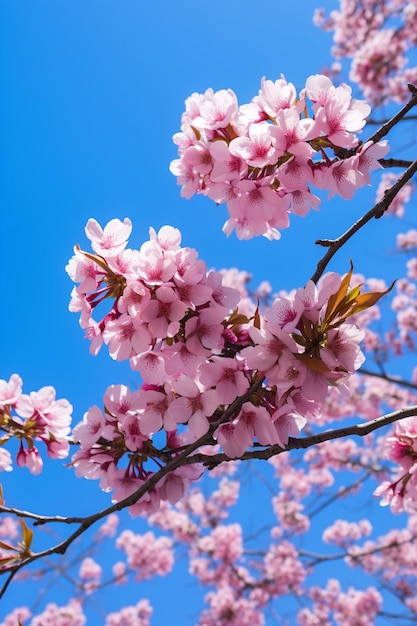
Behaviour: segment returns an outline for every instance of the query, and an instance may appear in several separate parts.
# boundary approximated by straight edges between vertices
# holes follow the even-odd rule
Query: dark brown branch
[[[412,163],[412,161],[408,160],[391,158],[389,159],[381,159],[378,161],[384,169],[395,167],[408,168]]]
[[[202,463],[211,469],[223,462],[238,460],[258,459],[265,460],[289,450],[296,449],[305,449],[324,442],[354,435],[362,437],[374,431],[392,423],[408,417],[417,415],[417,404],[385,415],[365,423],[322,432],[317,434],[301,438],[289,438],[289,442],[285,449],[277,445],[271,446],[267,448],[253,450],[245,453],[238,459],[231,459],[222,453],[214,455],[207,455],[198,453],[188,458],[184,463]]]
[[[417,105],[417,87],[409,83],[408,87],[412,95],[408,103],[395,115],[389,120],[384,123],[379,130],[374,133],[368,140],[375,143],[381,140],[385,136],[389,133],[389,132],[413,107]]]
[[[379,219],[387,211],[393,200],[402,188],[414,175],[417,171],[417,161],[416,159],[398,179],[391,188],[386,191],[382,199],[370,210],[358,220],[344,233],[335,240],[322,239],[318,240],[314,243],[328,248],[327,252],[318,263],[315,272],[311,278],[315,283],[320,278],[331,259],[340,248],[357,232],[366,224],[374,218]]]

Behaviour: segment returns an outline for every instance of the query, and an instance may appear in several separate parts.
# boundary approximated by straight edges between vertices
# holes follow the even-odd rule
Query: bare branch
[[[381,128],[372,135],[368,140],[375,143],[379,141],[388,134],[391,129],[401,120],[405,117],[405,116],[413,107],[417,105],[417,87],[409,83],[408,87],[412,95],[408,103],[395,115],[389,120],[384,123]]]
[[[412,163],[412,161],[408,160],[391,158],[389,159],[379,159],[379,161],[378,161],[384,169],[395,167],[408,168]]]
[[[344,233],[335,240],[322,239],[318,240],[314,243],[328,248],[327,252],[317,264],[316,270],[311,278],[316,283],[322,275],[328,264],[337,251],[357,232],[366,224],[374,218],[379,219],[389,207],[395,197],[404,186],[414,175],[417,171],[417,161],[416,159],[398,179],[391,188],[386,191],[382,199],[370,210],[358,220]]]

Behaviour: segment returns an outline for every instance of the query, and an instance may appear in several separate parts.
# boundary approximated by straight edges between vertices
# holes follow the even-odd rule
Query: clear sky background
[[[282,74],[301,89],[307,77],[330,63],[331,37],[312,26],[314,3],[303,0],[280,1],[213,0],[209,3],[160,0],[2,0],[0,7],[0,60],[2,65],[0,202],[1,210],[1,236],[0,377],[8,379],[15,371],[23,377],[25,393],[50,384],[73,403],[75,424],[91,404],[100,404],[107,385],[120,382],[136,387],[139,377],[124,364],[112,362],[104,348],[97,358],[90,356],[76,315],[67,312],[72,284],[64,270],[75,243],[86,246],[83,228],[91,216],[103,225],[112,218],[131,217],[134,229],[129,246],[138,248],[148,236],[148,228],[171,224],[183,232],[183,244],[197,249],[210,268],[237,267],[253,273],[255,285],[267,278],[276,290],[301,286],[309,279],[322,252],[313,240],[337,236],[372,205],[375,190],[362,190],[352,202],[335,200],[303,219],[294,217],[278,243],[261,238],[240,243],[233,234],[228,240],[221,232],[227,210],[200,196],[186,202],[168,168],[177,153],[171,136],[178,131],[185,98],[196,90],[232,88],[242,104],[257,94],[262,76],[275,80]],[[48,463],[43,475],[33,479],[25,469],[1,476],[8,505],[48,514],[87,514],[110,503],[110,495],[101,493],[97,484],[74,479],[71,471]],[[115,610],[156,590],[154,625],[194,623],[201,603],[197,585],[182,578],[181,570],[177,577],[135,590],[129,597],[123,588],[101,600],[103,610]],[[330,268],[344,273],[352,256],[357,271],[391,280],[399,275],[394,249],[395,220],[363,232],[337,258]],[[0,608],[0,617],[22,600],[22,586],[15,585]],[[59,592],[48,592],[41,603],[67,597],[69,588],[59,583]],[[93,605],[89,625],[102,622]],[[168,622],[174,611],[183,611],[174,622]],[[320,2],[321,6],[336,7],[337,2]]]

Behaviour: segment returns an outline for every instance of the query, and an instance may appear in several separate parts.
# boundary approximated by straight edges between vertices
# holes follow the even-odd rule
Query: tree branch
[[[408,160],[391,158],[389,159],[379,159],[378,163],[379,162],[383,168],[387,169],[388,168],[395,167],[408,168],[412,163],[412,161]]]
[[[335,240],[322,239],[318,240],[314,243],[328,248],[327,252],[318,263],[315,271],[311,279],[316,283],[322,275],[329,262],[336,253],[348,240],[366,224],[374,218],[379,219],[389,207],[395,197],[404,186],[414,175],[417,171],[417,161],[416,159],[398,179],[391,188],[386,191],[382,199],[370,210],[358,220],[344,233]]]
[[[223,452],[212,456],[198,453],[186,459],[183,464],[196,463],[202,463],[211,469],[223,462],[239,460],[258,459],[266,460],[283,452],[295,449],[305,449],[330,440],[343,438],[348,436],[355,435],[362,437],[378,429],[407,417],[413,416],[417,416],[417,405],[416,405],[390,413],[365,423],[322,432],[317,434],[301,438],[289,438],[288,444],[285,449],[277,445],[266,448],[249,451],[245,453],[237,459],[230,459]]]
[[[383,123],[380,129],[375,132],[368,140],[375,143],[381,140],[385,136],[389,133],[389,132],[413,107],[417,105],[417,87],[409,83],[408,88],[412,95],[408,103],[395,115],[389,120]]]

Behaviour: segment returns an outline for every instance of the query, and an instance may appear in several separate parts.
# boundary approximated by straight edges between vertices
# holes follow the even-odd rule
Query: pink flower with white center
[[[151,389],[140,389],[140,400],[142,412],[140,416],[140,422],[139,426],[142,434],[148,436],[159,431],[163,427],[168,431],[172,431],[176,429],[177,423],[170,411],[170,405],[174,398],[172,392],[165,393]]]
[[[135,280],[133,281],[129,281],[121,296],[117,302],[117,309],[119,313],[128,313],[133,318],[140,317],[142,309],[149,301],[151,297],[150,289],[141,281]]]
[[[305,92],[309,99],[316,103],[320,106],[324,106],[329,98],[332,89],[334,89],[333,83],[329,77],[324,75],[317,74],[311,76],[307,78],[305,85]]]
[[[338,88],[329,92],[329,96],[323,106],[318,108],[315,112],[315,118],[317,129],[331,141],[334,145],[346,148],[350,148],[355,147],[358,143],[358,139],[353,133],[359,132],[362,129],[366,122],[364,118],[369,114],[371,108],[367,105],[350,108],[351,103],[356,101],[351,101],[350,94],[345,90]]]
[[[206,92],[204,99],[200,106],[200,114],[193,118],[192,125],[198,129],[205,129],[214,130],[226,128],[233,120],[237,114],[238,109],[238,105],[236,96],[232,90],[222,90],[209,94]]]
[[[182,161],[183,165],[186,169],[190,168],[199,175],[203,176],[208,174],[212,171],[213,165],[209,147],[202,143],[199,143],[187,148],[182,155]]]
[[[219,405],[228,404],[232,403],[236,398],[241,396],[249,389],[249,381],[244,374],[241,368],[243,368],[243,363],[239,362],[235,359],[216,356],[213,356],[210,362],[202,364],[199,369],[200,373],[200,382],[207,387],[214,387],[216,391]]]
[[[190,284],[194,285],[204,280],[206,275],[207,268],[205,262],[202,260],[198,259],[198,253],[195,249],[189,248],[181,248],[175,252],[174,257],[176,268],[174,279],[175,283],[181,286],[186,284]]]
[[[112,497],[112,503],[120,502],[134,493],[140,488],[142,487],[145,481],[142,479],[137,477],[127,469],[119,469],[114,464],[110,466],[108,473],[107,482],[105,486],[101,484],[101,488],[106,491],[114,490]],[[131,512],[130,507],[128,512]],[[145,500],[147,495],[146,493]]]
[[[190,199],[195,193],[202,191],[202,183],[200,175],[191,164],[186,164],[182,158],[172,160],[169,166],[169,169],[172,174],[177,177],[177,184],[181,186],[180,196],[186,199]]]
[[[88,238],[92,243],[93,250],[98,254],[104,257],[112,257],[116,256],[124,250],[132,230],[132,222],[126,217],[122,223],[119,219],[114,219],[107,223],[104,230],[95,219],[90,218],[86,224],[85,231]]]
[[[306,158],[296,156],[298,157],[292,157],[277,169],[277,178],[282,186],[287,192],[301,189],[306,191],[310,181],[313,179],[313,172]]]
[[[176,292],[178,295],[180,301],[187,305],[187,309],[190,308],[194,310],[197,308],[210,302],[212,294],[212,289],[207,285],[199,283],[197,284],[188,284],[179,279],[176,279]]]
[[[128,359],[133,356],[144,352],[151,346],[151,335],[147,328],[140,319],[133,318],[127,314],[123,314],[118,318],[107,323],[103,333],[104,342],[108,345],[110,356],[115,360],[120,361]]]
[[[187,128],[191,124],[196,117],[200,115],[201,107],[205,100],[209,101],[213,99],[214,92],[212,88],[208,88],[203,95],[202,94],[195,92],[185,100],[185,110],[182,116],[181,121],[181,125],[182,129]]]
[[[235,425],[232,423],[226,423],[220,425],[213,434],[214,437],[221,446],[224,452],[229,458],[233,459],[241,457],[247,449],[248,441],[248,437],[236,439],[235,434]]]
[[[178,342],[168,346],[164,347],[162,353],[165,359],[165,369],[167,374],[173,376],[177,376],[183,373],[189,376],[193,377],[196,375],[197,369],[204,358],[205,361],[206,355],[194,355],[188,348],[187,343]]]
[[[56,392],[54,388],[50,386],[42,387],[38,392],[32,392],[28,395],[22,394],[16,405],[16,412],[19,416],[36,422],[38,426],[44,428],[45,434],[49,432],[57,438],[65,438],[68,434],[70,429],[72,406],[66,399],[62,399],[56,400]]]
[[[350,200],[353,196],[358,188],[362,187],[365,183],[363,174],[358,170],[358,158],[356,155],[340,161],[336,161],[329,167],[316,167],[313,171],[314,184],[321,189],[329,189],[329,198],[333,197],[336,193],[345,199]]]
[[[297,437],[307,422],[306,418],[296,412],[289,405],[285,405],[276,410],[272,416],[272,418],[277,434],[277,443],[284,449],[288,443],[289,437]]]
[[[213,168],[210,174],[210,181],[217,182],[217,183],[235,180],[240,180],[246,177],[248,171],[248,167],[244,160],[239,156],[234,155],[230,152],[229,147],[224,141],[216,141],[211,143],[209,147],[212,161],[213,163]]]
[[[301,387],[304,383],[307,373],[307,367],[301,362],[288,350],[284,350],[281,354],[276,364],[272,369],[268,371],[268,378],[269,384],[274,385],[281,391],[287,390],[293,387]]]
[[[238,417],[233,422],[235,426],[234,435],[236,441],[247,449],[252,446],[255,439],[262,445],[271,445],[279,443],[275,426],[271,417],[267,410],[263,406],[256,407],[248,403],[243,405]]]
[[[270,133],[273,145],[278,151],[280,155],[290,152],[292,154],[305,159],[309,158],[313,155],[315,151],[307,142],[316,137],[319,133],[314,120],[310,118],[301,119],[297,111],[293,108],[279,111],[276,118],[276,125],[270,126]]]
[[[169,225],[163,225],[159,230],[157,234],[153,227],[149,227],[149,234],[150,240],[156,242],[161,249],[166,252],[169,251],[175,251],[180,248],[181,240],[181,233],[178,229],[173,227]]]
[[[149,301],[142,311],[141,317],[143,321],[148,323],[148,329],[154,338],[174,337],[178,332],[180,327],[179,322],[184,316],[187,310],[187,305],[179,300],[176,292],[171,287],[159,287],[156,291],[156,298]],[[145,349],[143,349],[136,352],[141,352]]]
[[[305,397],[303,398],[313,402],[313,409],[317,408],[317,404],[322,404],[324,401],[328,393],[328,387],[329,383],[328,379],[324,374],[315,371],[307,367],[305,374],[305,378],[302,387],[302,395]]]
[[[319,205],[321,202],[320,198],[315,195],[308,189],[302,190],[298,189],[290,192],[292,199],[292,205],[291,212],[302,217],[304,217],[311,209],[318,210]]]
[[[270,118],[275,118],[279,111],[285,109],[290,109],[296,105],[296,89],[292,83],[288,83],[283,76],[274,82],[263,77],[261,81],[261,87],[257,99],[257,103],[267,114]]]
[[[177,423],[188,423],[188,428],[196,439],[208,432],[209,428],[209,422],[207,418],[213,415],[218,406],[217,397],[215,390],[211,389],[202,392],[195,382],[188,376],[182,374],[173,384],[175,391],[181,397],[176,397],[172,402],[170,406],[170,411]]]
[[[91,259],[81,252],[79,248],[75,245],[74,250],[74,256],[69,261],[65,269],[73,282],[80,283],[77,289],[78,293],[83,294],[95,291],[103,276],[103,270]]]
[[[154,285],[169,282],[175,274],[176,267],[172,256],[166,255],[157,242],[151,240],[143,243],[140,249],[138,258],[137,271],[139,275],[147,284]]]
[[[166,369],[165,371],[166,360],[162,352],[147,351],[137,355],[134,355],[130,360],[131,369],[140,371],[144,383],[154,385],[160,385],[164,383],[166,379]]]
[[[185,470],[187,466],[185,466],[166,475],[158,484],[157,488],[158,494],[162,501],[167,501],[171,504],[175,504],[183,497],[185,490],[188,485],[188,481],[185,481],[179,474],[180,470]]]
[[[232,155],[242,158],[250,167],[261,168],[276,163],[280,154],[273,144],[271,135],[273,126],[265,122],[257,124],[253,124],[249,129],[249,137],[238,137],[232,140],[229,145],[229,150]]]
[[[83,448],[87,448],[91,447],[102,437],[108,440],[112,440],[114,437],[114,427],[110,425],[100,409],[96,406],[93,406],[84,414],[82,422],[80,422],[73,428],[72,436],[74,441],[80,443]]]
[[[223,284],[223,277],[221,273],[212,270],[208,273],[206,281],[212,290],[212,299],[216,304],[227,312],[234,310],[237,306],[239,302],[240,296],[238,289]]]
[[[218,205],[226,203],[239,197],[239,191],[238,184],[240,181],[240,179],[236,179],[229,181],[215,183],[210,181],[208,185],[205,189],[205,194]]]
[[[364,177],[365,184],[371,185],[371,181],[369,172],[373,171],[382,167],[378,160],[385,156],[389,150],[388,142],[385,140],[377,143],[367,142],[360,147],[357,153],[358,159],[358,169]]]
[[[15,406],[20,398],[22,390],[23,383],[21,377],[17,374],[12,374],[8,382],[2,379],[0,381],[0,407],[4,407],[6,405]]]
[[[298,353],[297,345],[293,338],[277,327],[273,327],[271,332],[268,326],[260,331],[254,327],[249,328],[249,334],[256,346],[245,348],[239,354],[244,358],[249,369],[255,369],[266,374],[268,377],[273,374],[275,366],[276,367],[284,352],[289,351],[290,354]]]
[[[128,449],[133,452],[139,451],[143,448],[143,444],[148,440],[148,436],[143,434],[140,428],[141,415],[136,415],[126,414],[124,417],[120,418],[118,426],[120,431],[123,433],[125,440],[125,444]]]
[[[289,298],[277,297],[274,301],[265,314],[265,318],[268,323],[268,329],[272,332],[274,332],[275,327],[280,329],[286,333],[292,333],[295,329],[304,311],[304,307],[302,301],[298,298]]]
[[[125,385],[111,385],[106,390],[104,397],[104,403],[107,411],[117,418],[122,419],[129,414],[135,414],[142,407],[141,402],[141,394],[140,390],[133,392]]]
[[[332,370],[340,370],[351,373],[355,372],[362,364],[366,359],[359,347],[359,342],[363,340],[365,333],[363,329],[359,329],[356,325],[344,323],[340,328],[328,330],[326,344],[320,351],[320,356],[323,362]]]
[[[224,328],[219,319],[218,311],[209,309],[202,309],[198,316],[194,316],[185,323],[185,333],[187,348],[191,353],[197,355],[208,356],[212,352],[220,352],[224,345],[224,341],[223,336]]]
[[[235,185],[240,195],[227,203],[230,218],[223,227],[223,231],[228,235],[235,229],[237,237],[241,239],[247,239],[260,234],[268,234],[276,238],[281,237],[276,228],[270,229],[269,222],[274,222],[274,227],[281,228],[286,228],[289,224],[287,211],[290,204],[290,197],[286,199],[273,190],[270,186],[258,184],[254,181],[244,180]]]

